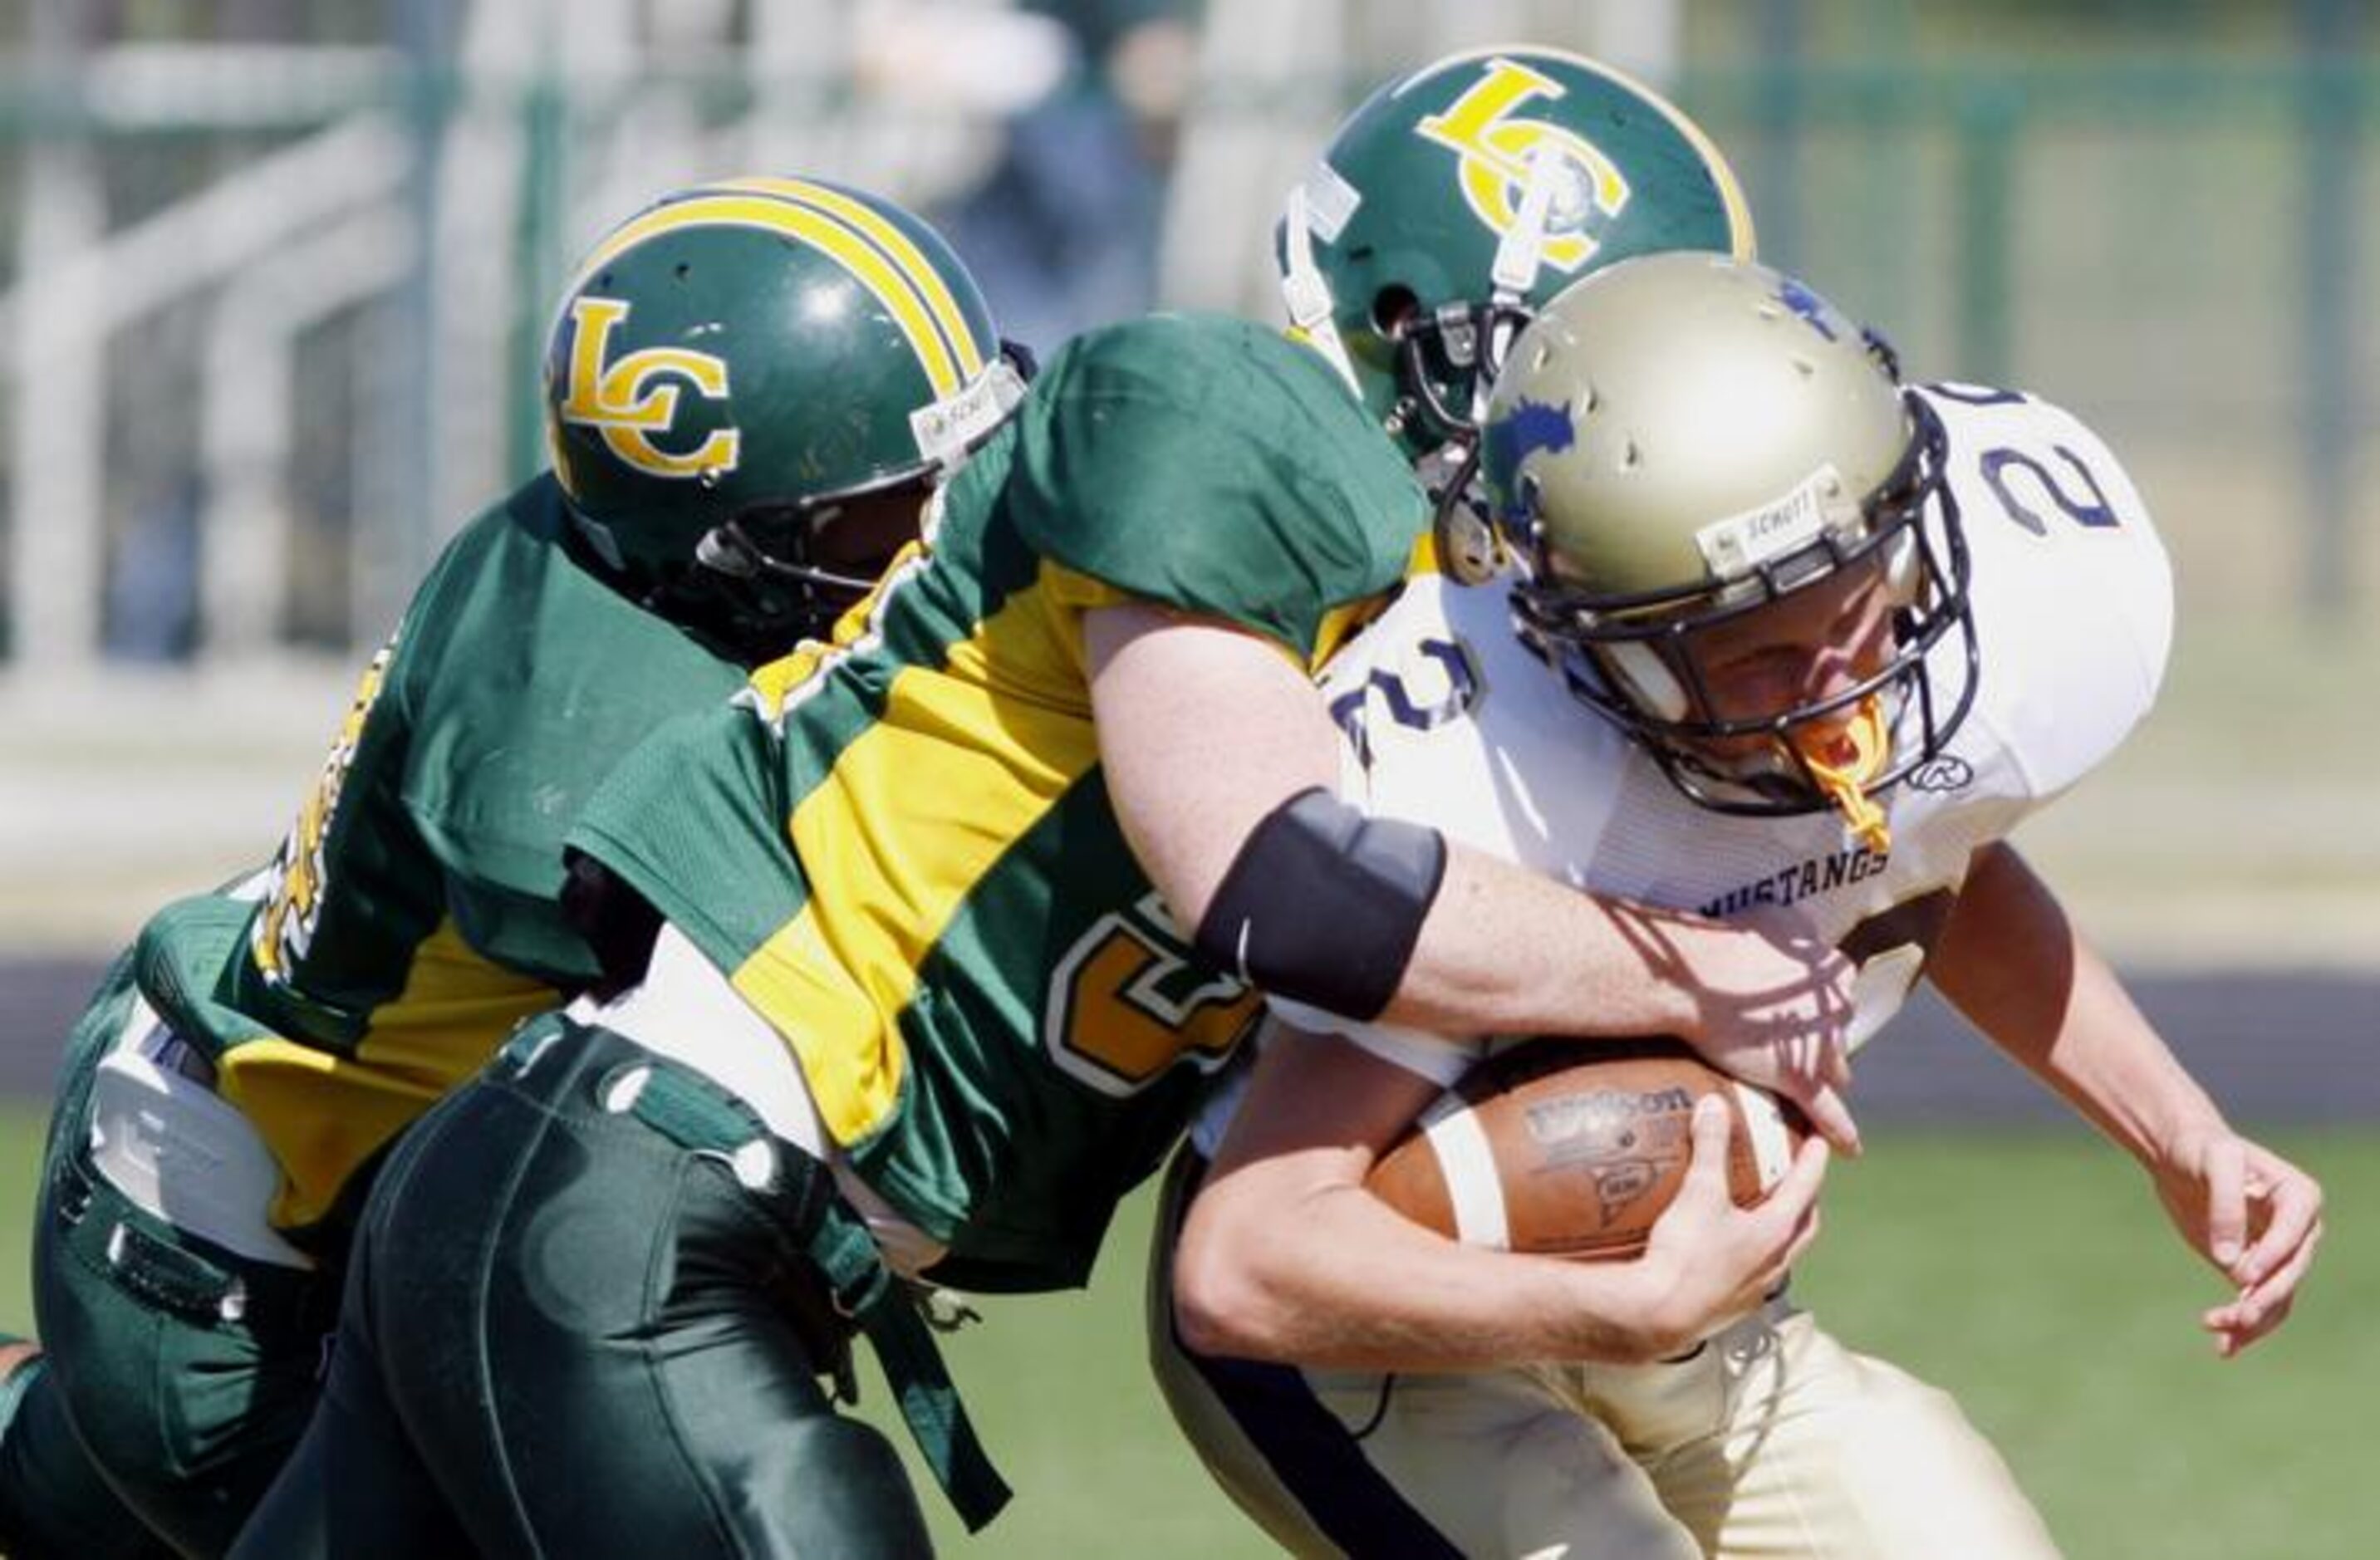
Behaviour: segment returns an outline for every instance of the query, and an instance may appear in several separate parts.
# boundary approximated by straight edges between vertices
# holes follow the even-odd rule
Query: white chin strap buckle
[[[1283,221],[1283,272],[1281,290],[1293,328],[1322,355],[1352,392],[1360,393],[1360,386],[1344,344],[1332,318],[1332,295],[1313,255],[1313,236],[1305,186],[1301,182],[1293,186],[1286,198]]]
[[[1528,295],[1543,264],[1543,247],[1562,163],[1561,153],[1543,145],[1533,152],[1528,162],[1528,180],[1513,221],[1502,235],[1491,267],[1490,280],[1500,300],[1517,302]]]

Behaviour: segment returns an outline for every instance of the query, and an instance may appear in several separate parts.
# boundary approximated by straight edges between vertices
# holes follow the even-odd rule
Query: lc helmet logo
[[[687,387],[705,399],[724,400],[729,393],[728,365],[719,357],[674,346],[648,346],[606,364],[610,336],[628,317],[631,306],[624,300],[582,295],[569,305],[573,336],[568,357],[566,389],[554,412],[561,420],[596,429],[611,452],[624,463],[654,476],[680,479],[735,470],[740,451],[740,431],[731,427],[712,429],[692,450],[676,453],[654,443],[652,434],[668,430],[675,420],[681,395]]]
[[[1558,173],[1538,258],[1565,274],[1577,272],[1601,245],[1587,226],[1619,217],[1631,197],[1630,185],[1614,161],[1584,137],[1560,125],[1512,116],[1531,98],[1562,98],[1567,89],[1548,76],[1507,57],[1487,60],[1481,78],[1443,112],[1418,121],[1415,133],[1454,151],[1459,158],[1458,179],[1469,207],[1485,225],[1501,236],[1517,222],[1538,155],[1554,151]]]

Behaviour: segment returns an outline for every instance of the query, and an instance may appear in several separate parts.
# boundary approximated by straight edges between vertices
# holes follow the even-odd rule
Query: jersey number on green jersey
[[[1243,982],[1198,967],[1153,892],[1124,911],[1101,915],[1075,943],[1055,970],[1043,1038],[1050,1058],[1068,1074],[1109,1095],[1128,1096],[1182,1060],[1206,1071],[1222,1065],[1262,1008],[1260,995]]]
[[[315,787],[303,804],[273,867],[273,881],[263,909],[254,923],[252,952],[257,967],[269,981],[285,982],[293,963],[306,955],[321,904],[323,881],[323,849],[349,769],[371,710],[381,692],[396,642],[392,638],[367,667]]]

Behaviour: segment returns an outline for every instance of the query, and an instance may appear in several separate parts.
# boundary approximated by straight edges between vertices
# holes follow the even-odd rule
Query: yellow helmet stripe
[[[931,310],[960,365],[962,374],[970,379],[982,370],[992,344],[981,342],[942,273],[905,231],[868,202],[840,189],[807,180],[775,177],[759,177],[724,182],[720,187],[759,190],[803,202],[837,216],[872,240],[908,276]]]
[[[820,211],[779,197],[733,193],[700,193],[662,205],[623,224],[602,242],[581,267],[568,292],[575,294],[589,276],[629,248],[659,234],[701,225],[744,226],[783,234],[828,255],[874,296],[900,327],[939,399],[953,394],[965,384],[946,338],[911,277],[851,226]]]

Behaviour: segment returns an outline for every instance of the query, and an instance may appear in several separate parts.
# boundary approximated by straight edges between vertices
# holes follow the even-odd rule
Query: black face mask
[[[880,512],[872,521],[884,532],[882,550],[873,556],[823,562],[815,556],[817,539],[863,499],[920,513],[931,490],[930,474],[910,473],[873,489],[793,502],[749,506],[705,535],[697,548],[695,561],[661,583],[647,604],[722,644],[750,663],[775,659],[804,639],[827,640],[838,620],[869,593],[900,549],[917,535],[915,524],[886,527]],[[855,515],[849,523],[871,523]]]
[[[673,565],[638,599],[640,606],[681,626],[747,667],[761,664],[790,652],[801,640],[827,638],[838,617],[865,595],[873,581],[826,583],[803,579],[783,583],[768,577],[748,578],[728,575],[699,564]]]
[[[1414,311],[1397,321],[1389,332],[1396,355],[1399,397],[1390,417],[1403,436],[1416,444],[1475,443],[1478,430],[1477,405],[1485,387],[1493,383],[1509,344],[1535,315],[1521,303],[1450,303],[1429,312]]]
[[[786,654],[804,639],[828,640],[837,621],[871,592],[898,552],[919,534],[923,511],[948,466],[929,463],[832,493],[747,504],[702,536],[692,561],[673,565],[646,584],[641,604],[717,644],[747,664],[759,664]],[[879,538],[879,549],[830,562],[820,559],[818,541],[840,524],[859,526],[858,536]],[[1021,382],[1029,382],[1038,368],[1029,349],[1003,338],[1000,351]]]
[[[692,560],[611,562],[601,544],[577,527],[565,534],[565,545],[577,562],[642,609],[676,624],[727,657],[749,667],[786,655],[803,639],[826,639],[840,617],[872,589],[898,546],[875,559],[830,567],[808,561],[810,537],[836,516],[830,502],[807,505],[764,506],[746,513],[703,535]],[[927,491],[920,478],[904,479],[917,484],[920,506]]]
[[[1525,643],[1560,671],[1572,696],[1631,736],[1688,798],[1717,812],[1776,816],[1825,810],[1835,804],[1791,735],[1880,698],[1893,723],[1890,762],[1864,782],[1868,794],[1880,794],[1943,750],[1973,703],[1981,665],[1969,597],[1970,562],[1958,504],[1945,478],[1947,442],[1938,420],[1922,402],[1912,400],[1917,432],[1899,468],[1868,502],[1867,531],[1856,543],[1829,539],[1749,577],[1757,589],[1725,606],[1703,584],[1633,598],[1585,596],[1562,583],[1540,539],[1531,545],[1533,570],[1511,590],[1515,626]],[[1815,702],[1755,718],[1719,720],[1690,644],[1695,633],[1772,604],[1807,576],[1791,571],[1822,563],[1828,574],[1857,566],[1889,549],[1904,549],[1912,581],[1907,601],[1893,611],[1893,650],[1886,664],[1853,686]],[[1714,747],[1750,737],[1769,737],[1782,766],[1768,773],[1739,773],[1707,756]],[[1621,658],[1633,654],[1674,683],[1674,708],[1659,709]]]

